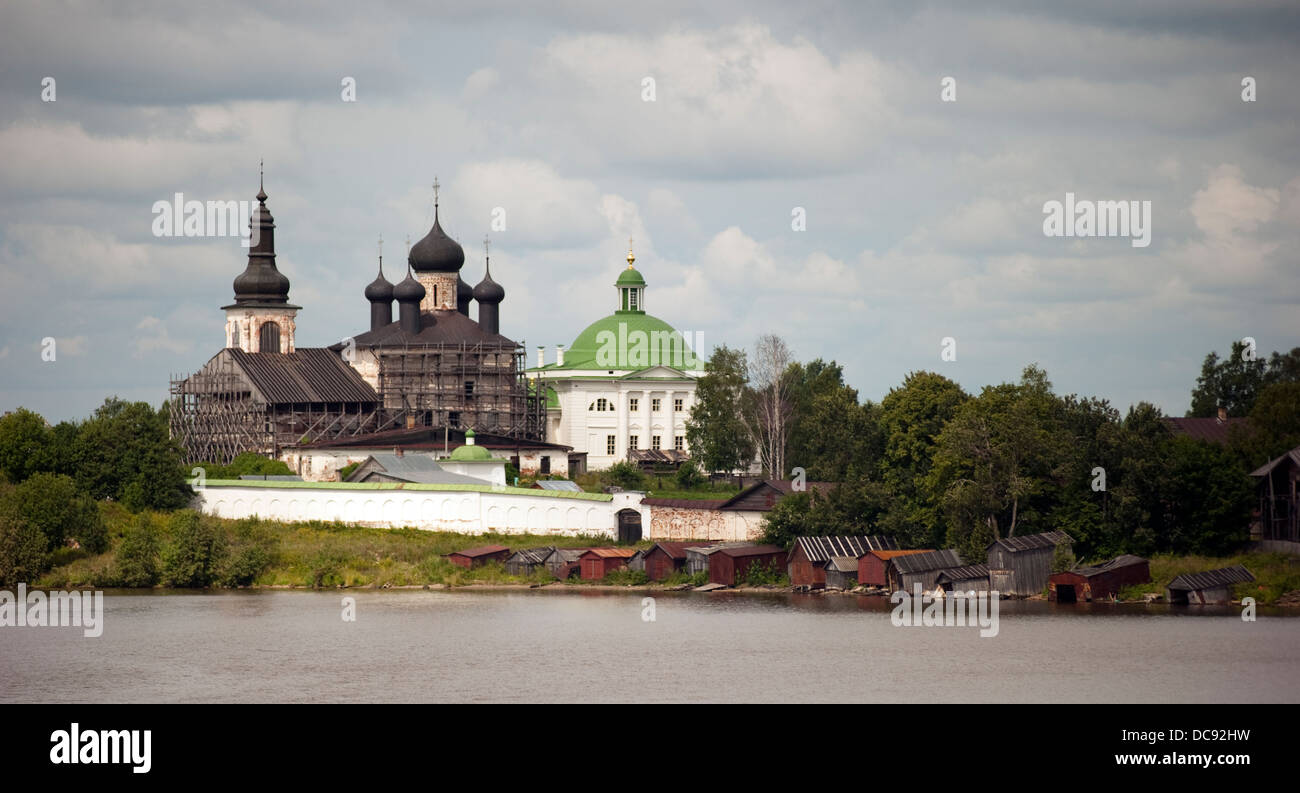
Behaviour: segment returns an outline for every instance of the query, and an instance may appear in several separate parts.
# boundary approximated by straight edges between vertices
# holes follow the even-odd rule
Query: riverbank
[[[99,505],[109,539],[108,550],[97,554],[70,548],[57,550],[52,568],[32,582],[34,586],[54,589],[177,586],[167,572],[181,559],[187,572],[202,566],[208,575],[197,577],[202,586],[213,588],[316,589],[352,588],[389,589],[537,588],[555,586],[575,589],[658,592],[689,589],[706,581],[680,573],[665,582],[648,582],[642,572],[617,571],[601,582],[557,581],[544,569],[527,576],[510,575],[499,561],[466,570],[447,561],[446,553],[494,543],[517,549],[552,545],[573,548],[612,545],[609,537],[500,534],[469,535],[413,529],[375,529],[328,522],[286,523],[256,519],[229,520],[203,516],[198,530],[176,517],[185,513],[149,512],[133,515],[116,503]],[[1155,556],[1150,559],[1153,582],[1123,590],[1120,600],[1140,603],[1179,574],[1238,564],[1247,566],[1258,580],[1237,586],[1234,597],[1253,596],[1260,605],[1295,605],[1300,587],[1300,558],[1278,553],[1243,553],[1228,557]],[[766,586],[741,586],[727,591],[752,592],[789,591],[780,581]],[[650,548],[648,539],[633,547]]]

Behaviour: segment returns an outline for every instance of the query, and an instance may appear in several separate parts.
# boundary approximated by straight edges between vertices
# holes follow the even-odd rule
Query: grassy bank
[[[313,587],[358,586],[465,585],[475,583],[543,583],[552,579],[542,573],[528,577],[508,575],[500,562],[466,570],[445,560],[445,553],[495,543],[516,549],[552,545],[563,547],[604,546],[614,544],[608,537],[499,534],[469,535],[413,529],[375,529],[328,522],[285,523],[258,519],[229,520],[203,516],[201,521],[218,536],[222,552],[218,566],[240,559],[265,562],[247,576],[249,585]],[[122,586],[118,556],[127,534],[145,524],[157,539],[160,560],[176,541],[170,513],[157,512],[132,515],[116,504],[101,504],[102,515],[109,534],[109,550],[98,555],[70,549],[57,551],[52,568],[36,580],[39,586],[53,588]]]
[[[1157,555],[1150,558],[1151,583],[1123,588],[1120,593],[1120,600],[1141,600],[1146,593],[1158,593],[1163,595],[1165,585],[1180,575],[1243,564],[1255,577],[1257,581],[1238,584],[1234,588],[1234,598],[1254,597],[1259,605],[1270,605],[1285,593],[1300,590],[1300,558],[1279,553],[1243,553],[1232,556],[1218,557]]]

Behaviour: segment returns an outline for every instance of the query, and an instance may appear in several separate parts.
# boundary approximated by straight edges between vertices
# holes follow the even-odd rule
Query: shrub
[[[628,461],[621,461],[612,465],[606,472],[606,478],[612,484],[627,490],[643,489],[644,478],[638,466]]]
[[[737,579],[739,584],[750,586],[788,585],[788,579],[784,571],[774,563],[766,565],[754,562],[747,567],[743,575]]]
[[[1054,549],[1052,564],[1052,573],[1068,572],[1073,569],[1077,563],[1076,555],[1064,545],[1059,545]]]
[[[261,545],[246,546],[231,554],[223,566],[219,579],[220,583],[226,586],[246,586],[254,583],[257,578],[271,563],[271,553]]]
[[[203,519],[193,510],[182,510],[173,514],[169,522],[171,539],[163,556],[162,575],[164,583],[169,586],[199,588],[206,587],[213,583],[225,555],[225,539],[211,522]]]
[[[119,585],[126,587],[153,587],[159,580],[159,544],[157,535],[149,524],[146,518],[142,517],[126,528],[123,534],[123,538],[117,549],[112,578]]]
[[[49,559],[47,539],[40,529],[28,523],[18,515],[12,505],[0,505],[0,585],[11,586],[24,582],[32,581],[47,569]]]
[[[73,539],[89,552],[98,553],[106,549],[108,544],[107,534],[95,503],[79,491],[73,479],[63,474],[37,473],[5,494],[13,503],[17,515],[44,535],[47,541],[46,550],[52,550],[64,546],[68,539]]]
[[[680,466],[674,477],[675,484],[679,489],[688,490],[694,489],[703,485],[708,480],[693,461],[687,461]]]

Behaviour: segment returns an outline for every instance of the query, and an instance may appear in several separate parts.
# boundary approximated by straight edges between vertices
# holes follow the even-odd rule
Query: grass
[[[1232,556],[1219,557],[1156,555],[1150,558],[1151,583],[1124,587],[1119,594],[1120,600],[1141,600],[1146,593],[1164,594],[1164,586],[1179,575],[1243,564],[1256,577],[1256,581],[1237,584],[1233,589],[1235,598],[1254,597],[1259,605],[1268,605],[1276,601],[1284,593],[1300,589],[1300,558],[1280,553],[1243,553]]]
[[[459,586],[476,583],[529,584],[553,581],[545,571],[528,576],[509,575],[501,562],[492,563],[465,570],[444,559],[446,553],[487,544],[499,544],[515,549],[553,545],[561,547],[612,546],[610,538],[597,535],[561,536],[487,533],[475,535],[408,529],[385,529],[358,527],[335,522],[285,523],[254,518],[231,520],[204,516],[224,532],[228,547],[237,549],[258,541],[268,549],[269,564],[254,578],[254,586],[324,587],[405,586],[432,584]],[[52,568],[37,579],[36,585],[47,588],[111,587],[115,554],[127,526],[136,519],[118,504],[104,503],[101,508],[110,539],[109,549],[100,555],[66,549],[56,552]],[[155,531],[163,548],[169,543],[168,513],[145,513],[142,517]]]

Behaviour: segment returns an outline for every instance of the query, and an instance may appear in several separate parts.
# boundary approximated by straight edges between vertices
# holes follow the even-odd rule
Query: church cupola
[[[482,281],[473,288],[473,298],[479,303],[478,320],[480,326],[484,331],[495,334],[499,334],[499,306],[505,295],[505,290],[490,277],[490,257],[488,253],[488,241],[485,237],[485,275]]]
[[[226,346],[250,352],[288,353],[294,351],[295,317],[300,307],[288,303],[289,279],[277,269],[274,236],[275,222],[266,204],[267,197],[261,177],[259,179],[258,204],[250,218],[250,250],[245,270],[234,279],[234,303],[223,307],[226,314]]]
[[[646,283],[642,275],[633,266],[635,259],[632,249],[632,242],[629,238],[629,249],[626,257],[627,269],[622,272],[616,281],[615,285],[619,296],[619,302],[616,313],[645,313],[644,296]]]
[[[464,263],[464,252],[461,246],[444,232],[440,224],[439,209],[438,183],[435,177],[434,185],[435,215],[433,225],[429,232],[410,249],[408,261],[416,277],[426,289],[426,295],[421,306],[423,310],[457,310],[459,299],[460,270]]]
[[[399,320],[402,330],[411,334],[418,334],[421,329],[421,301],[426,297],[426,290],[413,276],[412,272],[408,269],[407,277],[393,288],[393,294],[399,308]]]
[[[371,307],[370,316],[370,326],[372,331],[377,330],[392,323],[392,306],[394,299],[394,286],[384,278],[382,267],[382,238],[379,240],[379,270],[377,278],[366,287],[364,291],[365,296]]]

